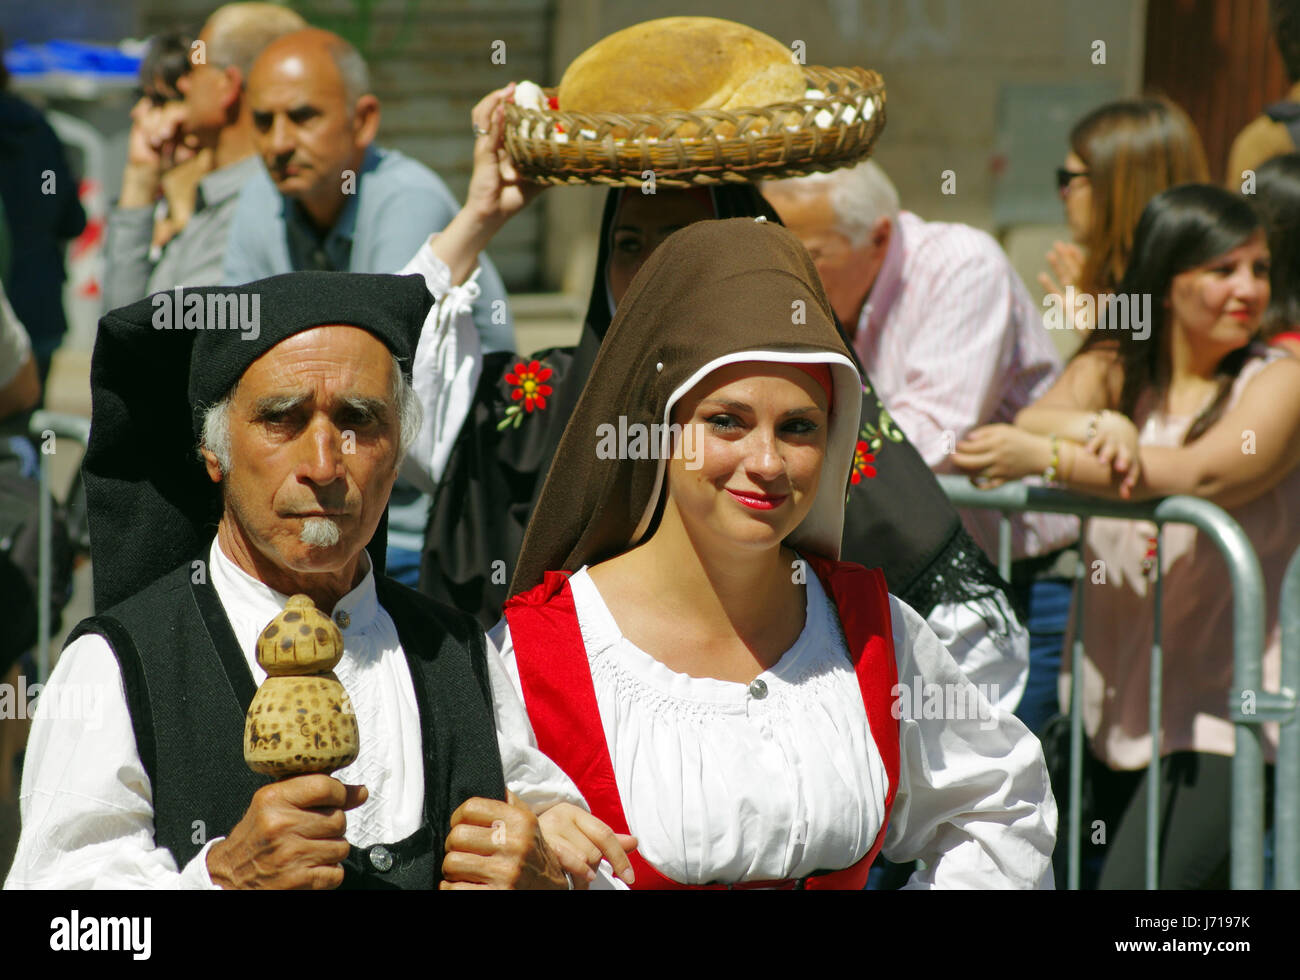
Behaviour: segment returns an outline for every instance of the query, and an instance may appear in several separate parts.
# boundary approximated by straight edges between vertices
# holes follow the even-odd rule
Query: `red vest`
[[[540,749],[573,779],[593,813],[618,833],[630,833],[617,787],[572,595],[566,572],[548,572],[539,586],[508,601],[505,608],[526,706]],[[881,829],[866,856],[848,868],[811,876],[800,885],[812,889],[863,889],[871,864],[882,845],[899,776],[899,723],[894,712],[897,671],[886,582],[881,570],[806,556],[837,610],[859,683],[871,733],[886,768],[888,787]],[[723,885],[687,886],[666,877],[635,852],[630,855],[637,889],[678,889],[690,887],[727,887]],[[738,887],[791,886],[790,882],[758,883]]]

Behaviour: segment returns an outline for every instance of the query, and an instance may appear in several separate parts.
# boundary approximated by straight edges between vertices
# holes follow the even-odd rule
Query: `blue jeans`
[[[1072,597],[1072,584],[1070,580],[1045,578],[1032,581],[1026,590],[1021,587],[1022,597],[1027,590],[1029,646],[1029,672],[1025,692],[1015,713],[1036,737],[1049,719],[1061,711],[1058,695],[1058,681],[1063,647]]]
[[[897,890],[903,887],[916,869],[916,861],[900,864],[888,861],[882,855],[878,855],[869,871],[865,890]]]

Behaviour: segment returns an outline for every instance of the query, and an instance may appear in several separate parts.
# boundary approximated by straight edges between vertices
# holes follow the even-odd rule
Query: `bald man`
[[[442,180],[422,163],[374,144],[380,121],[380,103],[371,90],[366,63],[349,43],[328,31],[308,29],[284,36],[265,48],[247,79],[254,140],[266,169],[247,184],[240,197],[225,264],[225,281],[235,285],[291,271],[323,270],[392,274],[401,270],[432,234],[446,227],[460,207]],[[388,574],[404,584],[416,587],[430,498],[400,479],[390,496]],[[476,280],[480,293],[471,312],[485,352],[516,349],[504,285],[485,254]]]
[[[225,4],[211,14],[190,51],[188,69],[175,83],[184,101],[172,132],[161,134],[162,145],[150,139],[140,118],[131,129],[120,197],[109,218],[104,296],[107,309],[122,307],[149,294],[181,286],[210,286],[223,282],[223,264],[238,195],[247,181],[261,171],[255,153],[245,83],[253,62],[264,47],[278,37],[306,27],[301,15],[271,3],[250,2]],[[184,226],[158,253],[151,248],[155,206],[172,154],[169,150],[182,142],[205,159],[211,168],[198,182],[193,213]]]
[[[441,179],[428,168],[398,152],[374,145],[380,122],[380,103],[371,90],[367,66],[353,46],[327,30],[307,29],[280,38],[261,52],[247,81],[255,142],[267,175],[251,182],[242,193],[225,268],[227,282],[240,283],[290,271],[313,270],[391,273],[400,270],[431,234],[444,228],[459,206]],[[492,264],[486,262],[477,282],[482,292],[474,318],[487,350],[513,349],[513,338],[503,286]]]

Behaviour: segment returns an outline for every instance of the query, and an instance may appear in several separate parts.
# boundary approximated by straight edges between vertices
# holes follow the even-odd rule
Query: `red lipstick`
[[[773,495],[738,491],[727,488],[727,492],[743,505],[752,509],[761,510],[771,510],[783,503],[788,495]]]

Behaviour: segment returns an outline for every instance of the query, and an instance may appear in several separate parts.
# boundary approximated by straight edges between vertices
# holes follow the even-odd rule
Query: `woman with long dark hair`
[[[1253,343],[1269,301],[1269,252],[1258,217],[1241,197],[1209,185],[1185,185],[1162,192],[1144,209],[1119,295],[1054,387],[1012,425],[979,429],[958,447],[957,465],[993,485],[1045,469],[1068,488],[1136,501],[1180,493],[1199,496],[1226,508],[1248,535],[1263,567],[1268,609],[1264,683],[1274,690],[1279,682],[1280,638],[1276,599],[1287,562],[1300,541],[1300,363],[1280,350]],[[1161,888],[1225,887],[1233,727],[1227,708],[1232,676],[1231,590],[1226,568],[1215,546],[1188,526],[1166,527],[1159,552],[1164,585],[1163,642],[1165,661],[1162,727],[1154,743],[1163,759]],[[1100,887],[1142,887],[1146,766],[1154,749],[1147,702],[1157,528],[1148,523],[1093,518],[1086,537],[1089,577],[1082,624],[1086,650],[1083,699],[1095,809],[1084,821],[1104,820],[1107,831]],[[1265,753],[1271,761],[1276,748],[1276,727],[1264,726]]]

